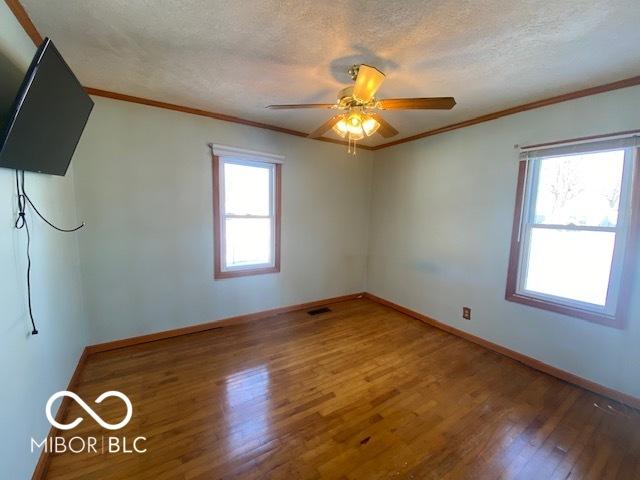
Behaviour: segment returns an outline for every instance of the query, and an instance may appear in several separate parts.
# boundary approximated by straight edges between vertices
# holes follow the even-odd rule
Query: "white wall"
[[[370,194],[371,152],[361,151],[357,157],[346,154],[346,147],[161,109],[96,97],[96,105],[77,151],[75,177],[80,213],[87,226],[80,236],[81,262],[88,317],[91,325],[93,343],[123,338],[210,321],[236,315],[362,291],[365,285]],[[281,273],[213,281],[212,171],[208,142],[286,155],[282,170],[282,250]]]
[[[374,160],[368,291],[448,324],[596,382],[640,397],[640,282],[636,279],[628,328],[620,330],[510,302],[504,300],[518,165],[514,144],[524,145],[639,128],[640,124],[640,86],[554,105],[378,151]],[[462,305],[472,307],[472,321],[461,320]]]
[[[44,405],[51,394],[66,387],[84,346],[88,343],[88,330],[84,322],[81,292],[77,235],[54,232],[28,212],[32,239],[32,278],[33,304],[39,335],[30,336],[31,328],[27,313],[26,278],[26,235],[24,230],[18,231],[13,226],[17,212],[14,172],[0,168],[0,386],[0,478],[29,479],[38,458],[38,453],[30,454],[30,436],[41,440],[48,432],[50,427],[44,415]],[[3,93],[1,113],[3,118],[36,49],[4,2],[0,2],[0,78]],[[26,174],[27,190],[34,201],[49,217],[62,225],[75,225],[77,221],[73,184],[73,171],[64,178],[32,174]],[[15,89],[8,95],[9,86]]]

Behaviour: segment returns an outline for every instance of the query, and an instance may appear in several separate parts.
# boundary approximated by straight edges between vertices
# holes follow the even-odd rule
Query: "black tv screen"
[[[6,122],[0,138],[0,167],[64,176],[94,104],[48,37],[39,48],[27,72]]]

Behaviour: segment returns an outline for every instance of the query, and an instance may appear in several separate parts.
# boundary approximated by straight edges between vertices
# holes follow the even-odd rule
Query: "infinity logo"
[[[123,420],[116,424],[107,423],[76,394],[69,391],[59,391],[50,397],[46,404],[45,412],[48,420],[52,426],[62,430],[69,430],[75,427],[83,421],[83,417],[79,417],[69,424],[62,424],[56,421],[53,417],[51,410],[54,401],[62,397],[69,397],[76,401],[97,423],[104,428],[110,430],[117,430],[127,425],[131,418],[133,411],[132,404],[128,397],[119,391],[108,391],[101,394],[95,401],[98,405],[105,399],[111,397],[118,397],[124,402],[127,408],[127,412]]]

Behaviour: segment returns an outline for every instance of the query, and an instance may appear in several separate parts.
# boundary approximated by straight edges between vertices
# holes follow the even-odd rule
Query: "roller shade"
[[[605,139],[600,139],[597,141],[588,141],[564,143],[557,143],[552,145],[520,149],[520,160],[529,160],[542,157],[547,157],[571,155],[576,154],[613,150],[636,147],[640,147],[640,134],[620,136]]]

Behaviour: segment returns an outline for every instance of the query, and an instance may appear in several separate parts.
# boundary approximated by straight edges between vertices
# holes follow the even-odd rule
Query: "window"
[[[214,200],[214,239],[215,245],[214,264],[214,278],[217,279],[280,272],[280,185],[281,165],[257,155],[241,155],[233,153],[213,156]]]
[[[636,138],[632,137],[587,144],[579,144],[529,151],[521,155],[516,207],[506,297],[509,300],[613,326],[622,326],[628,296],[629,280],[634,268],[633,251],[637,242],[638,192],[638,176]]]

